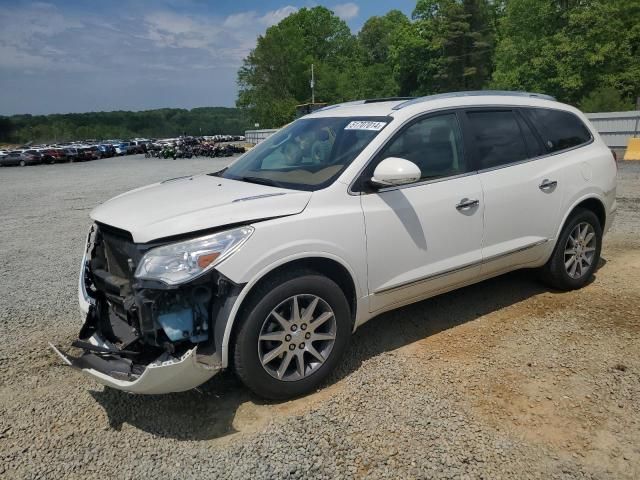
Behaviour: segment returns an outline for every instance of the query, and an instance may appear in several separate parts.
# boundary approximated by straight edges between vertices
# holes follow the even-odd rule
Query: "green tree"
[[[466,0],[462,1],[450,0],[419,0],[413,14],[421,34],[429,44],[435,72],[431,87],[435,91],[445,91],[481,88],[490,72],[490,62],[493,44],[492,31],[489,23],[488,4],[483,0]]]
[[[495,5],[487,0],[418,0],[413,15],[413,23],[403,26],[392,45],[394,69],[401,94],[426,94],[462,90],[473,90],[482,88],[491,74],[496,12]]]
[[[634,106],[633,102],[626,99],[623,96],[615,87],[609,86],[603,86],[591,92],[579,102],[579,108],[585,112],[601,112],[624,111],[633,110]]]
[[[628,101],[640,92],[640,0],[509,0],[506,4],[505,13],[499,24],[499,38],[495,58],[495,68],[492,85],[497,88],[537,91],[551,94],[565,102],[576,103],[604,85],[612,87],[621,92],[622,97]]]
[[[352,70],[357,72],[356,78],[353,79],[353,84],[357,86],[359,97],[367,98],[396,96],[400,94],[400,86],[397,80],[394,51],[402,30],[410,27],[410,21],[400,10],[392,10],[383,16],[375,16],[368,19],[358,34],[358,46],[360,50],[360,59]]]
[[[252,121],[258,122],[264,127],[279,126],[292,120],[296,104],[311,101],[311,92],[309,84],[311,63],[317,70],[316,101],[336,102],[349,98],[356,92],[349,80],[348,70],[352,67],[351,63],[357,56],[356,40],[346,23],[325,7],[314,7],[301,9],[268,29],[264,35],[258,37],[257,45],[244,60],[238,74],[239,95],[237,102],[238,107],[247,110]]]
[[[178,109],[163,109],[135,112],[120,111],[45,115],[47,116],[16,115],[9,117],[0,117],[0,142],[13,143],[23,143],[29,141],[40,143],[62,142],[71,140],[146,137],[159,137],[176,136],[185,132],[190,135],[241,134],[250,126],[243,112],[235,108],[213,107],[204,107],[190,110]]]

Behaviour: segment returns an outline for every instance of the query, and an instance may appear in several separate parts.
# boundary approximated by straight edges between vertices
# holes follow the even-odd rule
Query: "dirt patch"
[[[433,388],[446,388],[482,422],[522,440],[542,446],[560,458],[571,458],[586,465],[606,467],[622,477],[635,472],[640,464],[640,402],[638,346],[640,342],[640,251],[633,249],[623,249],[618,246],[603,252],[607,261],[598,272],[595,282],[581,290],[562,294],[546,291],[462,325],[454,329],[416,342],[398,351],[420,361],[436,384]]]

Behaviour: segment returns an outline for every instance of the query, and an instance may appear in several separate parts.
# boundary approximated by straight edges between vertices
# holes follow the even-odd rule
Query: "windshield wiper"
[[[212,176],[222,176],[222,175],[228,168],[229,167],[224,167],[224,168],[216,172],[210,173],[207,175]]]
[[[245,182],[258,184],[278,187],[280,184],[277,182],[273,180],[267,178],[250,176],[244,176],[239,179]]]

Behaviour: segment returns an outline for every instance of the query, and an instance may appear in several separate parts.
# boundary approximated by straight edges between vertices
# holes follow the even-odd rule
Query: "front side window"
[[[315,190],[323,188],[333,182],[344,170],[390,121],[390,117],[323,117],[319,118],[303,118],[294,122],[266,139],[224,170],[215,174],[230,179],[302,190]]]
[[[540,133],[546,146],[550,152],[555,152],[587,143],[591,140],[591,134],[588,129],[580,119],[571,112],[539,108],[527,108],[525,113],[535,126]]]
[[[528,156],[524,140],[514,112],[509,110],[502,111],[468,111],[467,115],[471,136],[471,141],[474,145],[479,169],[493,168],[517,162],[526,159]]]
[[[466,172],[466,165],[463,153],[461,133],[455,112],[431,117],[417,121],[406,128],[393,140],[386,146],[378,158],[376,164],[388,157],[399,157],[415,163],[421,169],[421,180],[454,175]]]

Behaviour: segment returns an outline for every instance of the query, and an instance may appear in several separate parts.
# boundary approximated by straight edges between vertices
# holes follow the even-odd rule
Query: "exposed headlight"
[[[165,246],[155,248],[147,252],[140,262],[136,270],[135,277],[139,279],[158,280],[173,285],[186,282],[195,278],[207,271],[235,252],[252,235],[254,227],[247,226]]]

